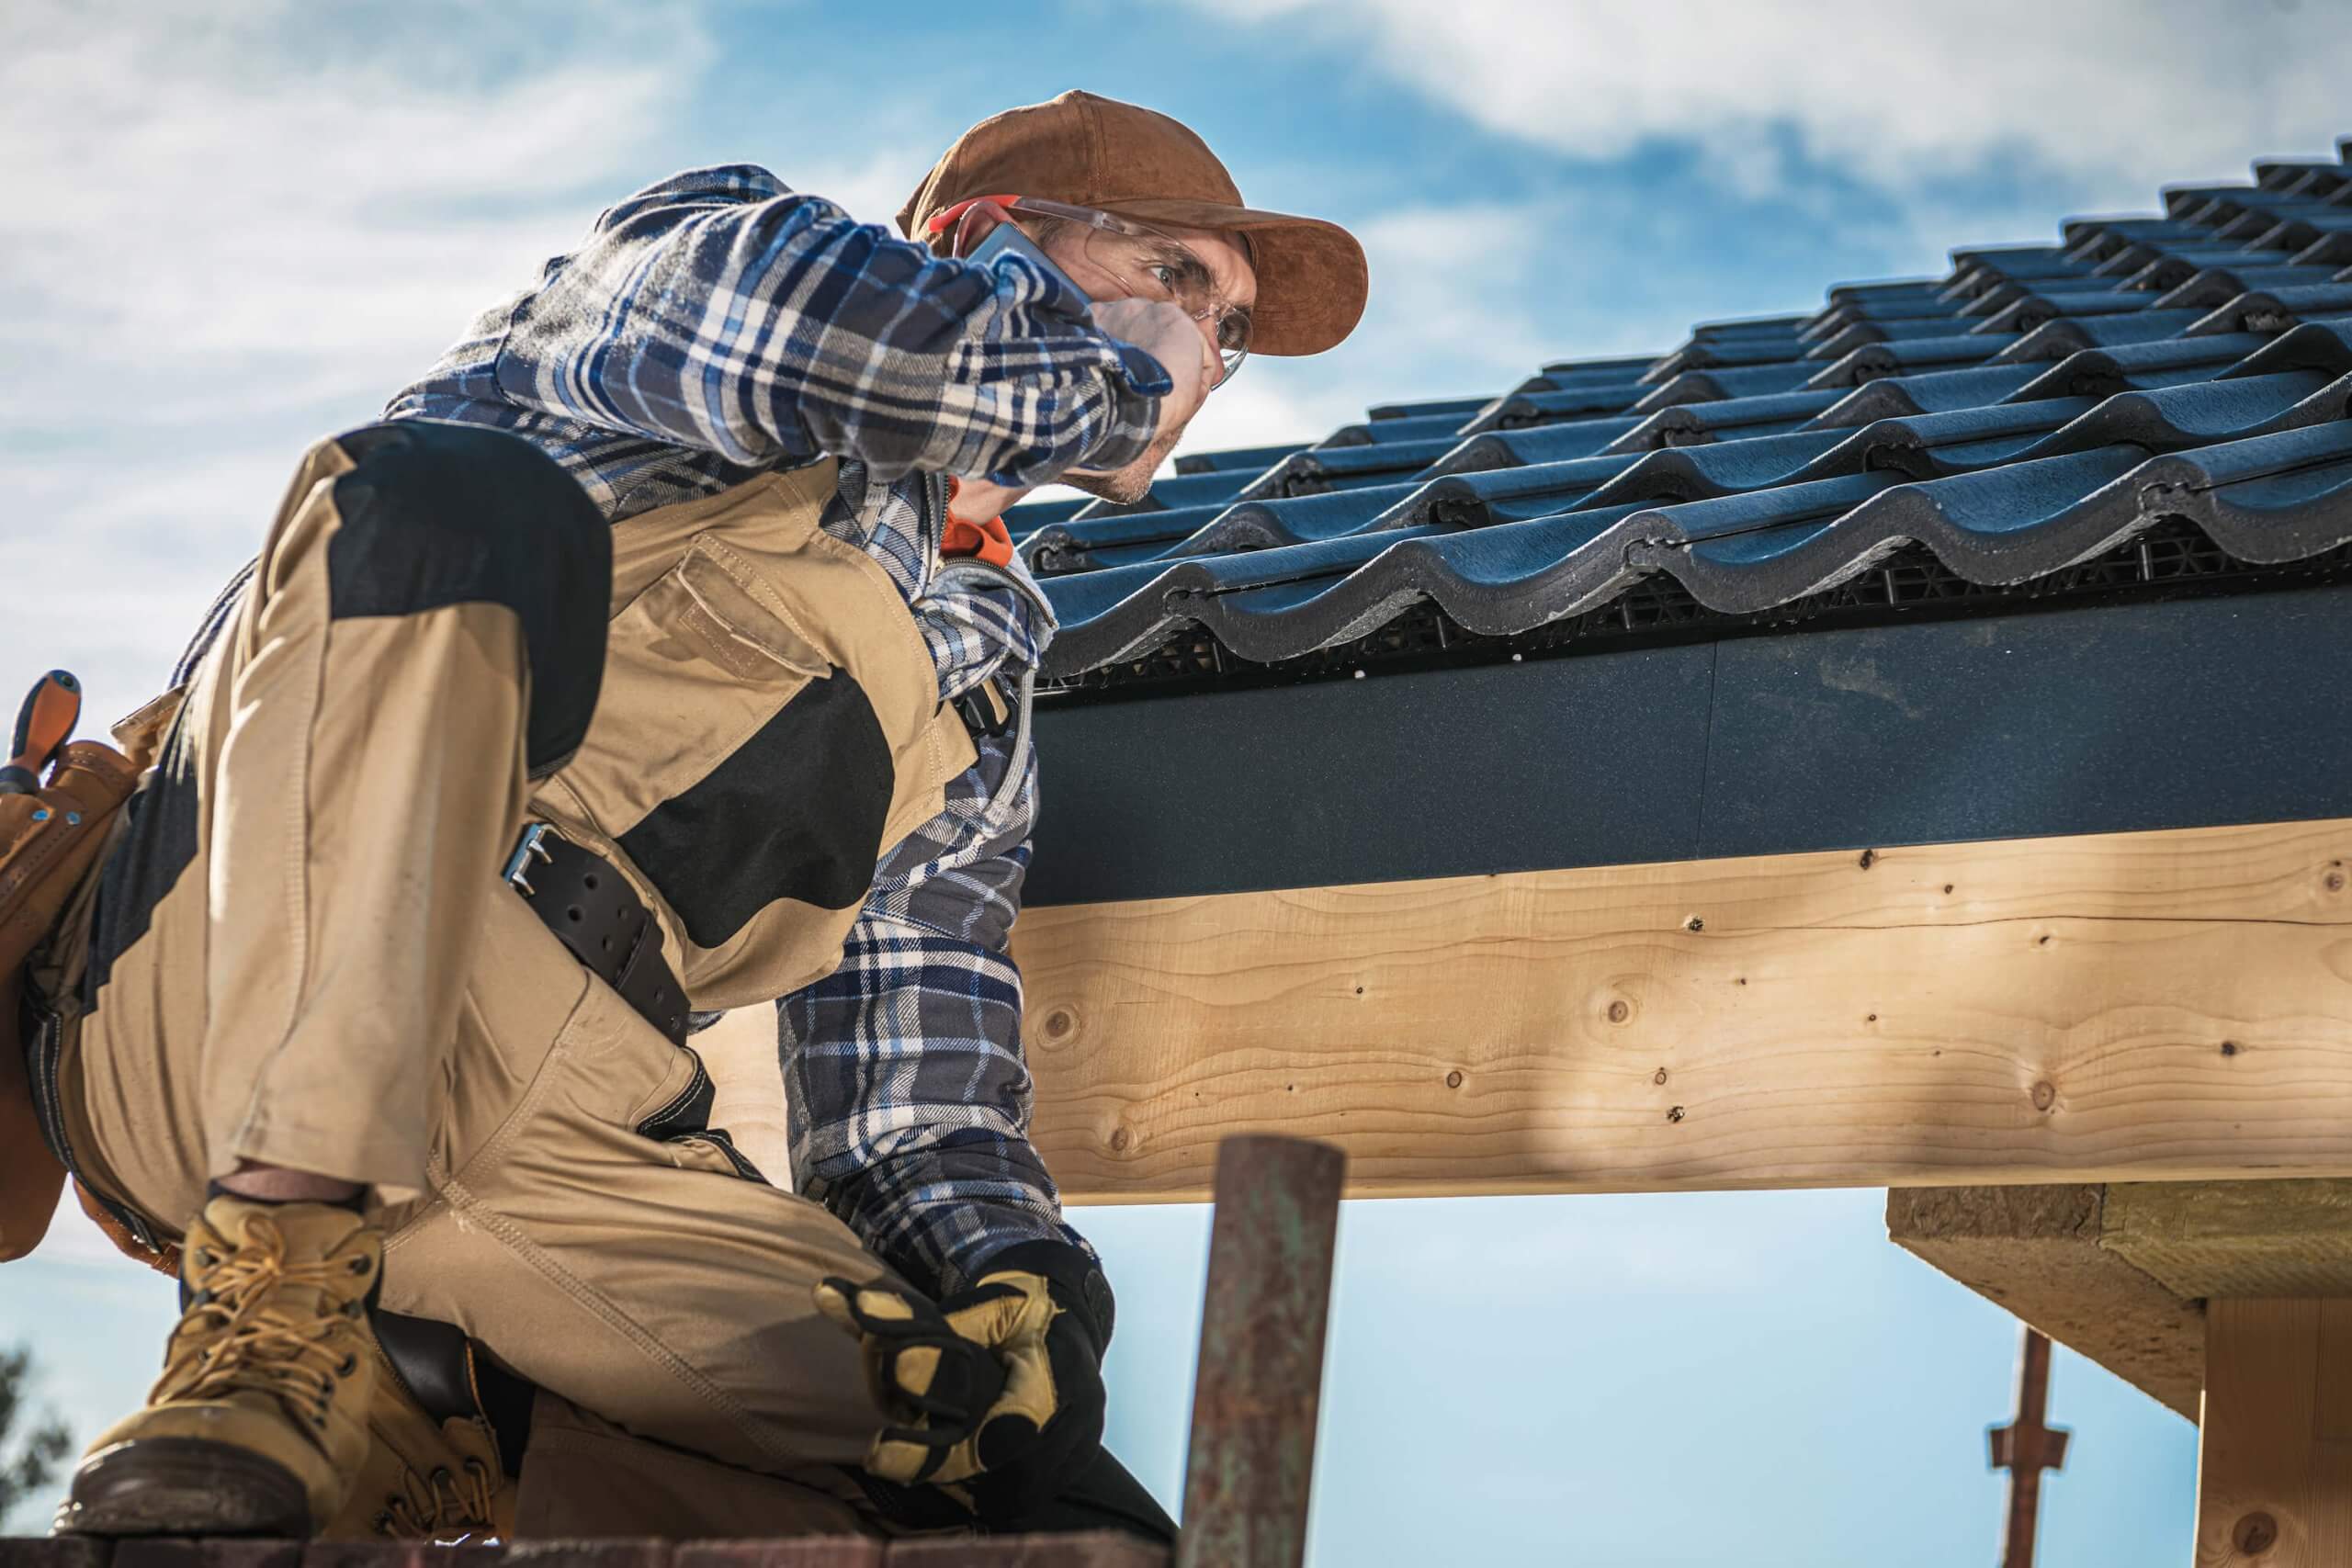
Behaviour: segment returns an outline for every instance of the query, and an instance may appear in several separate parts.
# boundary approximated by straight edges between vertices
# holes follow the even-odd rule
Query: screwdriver
[[[38,794],[41,786],[41,775],[74,732],[80,716],[83,696],[79,681],[67,671],[54,670],[40,678],[25,699],[15,727],[9,761],[0,767],[0,795]]]

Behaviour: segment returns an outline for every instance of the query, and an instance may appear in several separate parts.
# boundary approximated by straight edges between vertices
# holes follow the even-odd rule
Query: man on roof
[[[1155,112],[1074,91],[978,124],[926,175],[888,234],[747,165],[679,175],[627,198],[518,296],[492,308],[374,424],[311,450],[255,564],[215,609],[167,697],[121,732],[155,759],[55,968],[31,1062],[52,1140],[115,1226],[179,1254],[184,1311],[148,1404],[98,1438],[75,1473],[60,1528],[104,1535],[480,1528],[537,1410],[521,1524],[587,1533],[616,1497],[675,1499],[678,1528],[727,1529],[710,1476],[756,1474],[759,1530],[1169,1524],[1100,1445],[1113,1292],[1029,1139],[1020,979],[1008,954],[1036,796],[1028,687],[1053,619],[997,519],[1028,488],[1057,479],[1130,501],[1244,355],[1320,353],[1353,328],[1367,288],[1360,246],[1332,224],[1250,209],[1197,135]],[[708,1119],[713,1091],[687,1035],[720,1010],[773,1002],[789,1120],[792,1190],[771,1184]],[[1051,265],[992,231],[1010,222]]]

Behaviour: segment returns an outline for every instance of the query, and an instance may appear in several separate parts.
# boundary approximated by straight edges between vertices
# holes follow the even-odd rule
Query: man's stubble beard
[[[1182,437],[1184,427],[1180,425],[1175,431],[1157,435],[1145,453],[1128,465],[1109,473],[1082,475],[1065,472],[1061,482],[1117,504],[1131,504],[1148,496],[1154,473]]]

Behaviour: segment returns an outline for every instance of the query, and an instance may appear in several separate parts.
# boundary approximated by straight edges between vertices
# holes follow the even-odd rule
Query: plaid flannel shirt
[[[688,172],[647,188],[602,215],[581,249],[548,263],[538,286],[487,311],[428,374],[392,400],[387,414],[488,423],[528,438],[557,459],[615,521],[830,454],[840,459],[838,486],[820,525],[873,555],[905,596],[951,698],[1012,667],[1034,665],[1052,626],[1021,593],[937,576],[945,473],[1035,484],[1075,466],[1119,467],[1146,449],[1168,379],[1153,359],[1095,331],[1062,286],[1014,257],[988,269],[941,258],[746,165]],[[1021,1050],[1022,981],[1005,948],[1025,869],[1035,788],[1034,751],[983,736],[978,765],[950,785],[944,811],[885,857],[834,975],[776,1003],[796,1188],[835,1212],[883,1259],[934,1291],[957,1290],[1002,1247],[1046,1237],[1086,1245],[1062,1220],[1057,1190],[1026,1134],[1032,1088]],[[1021,786],[992,818],[986,807],[1011,769]]]

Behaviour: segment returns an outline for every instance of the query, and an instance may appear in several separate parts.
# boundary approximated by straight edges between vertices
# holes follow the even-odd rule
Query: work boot
[[[438,1420],[419,1403],[373,1343],[368,1354],[376,1365],[376,1384],[365,1419],[372,1442],[338,1515],[324,1523],[321,1534],[331,1540],[385,1539],[448,1541],[492,1536],[513,1537],[515,1491],[503,1471],[498,1438],[488,1417],[478,1412]]]
[[[348,1207],[313,1202],[265,1203],[221,1192],[211,1198],[190,1226],[183,1245],[181,1320],[168,1341],[164,1371],[141,1410],[104,1433],[86,1453],[58,1515],[58,1531],[111,1536],[220,1534],[308,1538],[338,1512],[369,1448],[367,1416],[379,1373],[366,1322],[382,1269],[382,1234]]]

